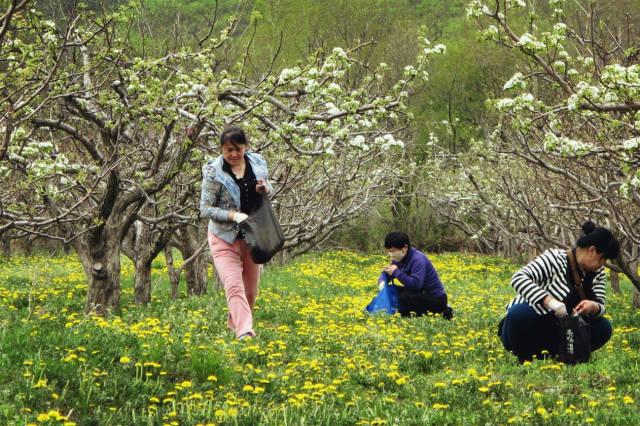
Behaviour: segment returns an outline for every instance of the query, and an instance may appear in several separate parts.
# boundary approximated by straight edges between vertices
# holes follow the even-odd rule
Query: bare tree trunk
[[[202,295],[207,293],[207,265],[201,254],[191,261],[185,268],[185,276],[187,284],[187,293],[190,295]],[[201,241],[198,230],[188,226],[182,228],[179,235],[182,245],[182,253],[183,259],[187,260],[193,256],[199,248]]]
[[[111,229],[94,233],[78,252],[89,281],[85,311],[88,313],[92,312],[102,315],[118,308],[120,300],[120,244],[117,230]]]
[[[30,236],[27,237],[23,239],[25,245],[24,247],[26,256],[29,257],[33,256],[32,255],[33,247],[33,238]]]
[[[142,256],[135,261],[135,283],[134,287],[135,291],[135,304],[148,304],[151,300],[151,266],[152,262]]]
[[[208,289],[208,283],[207,264],[201,260],[201,255],[194,262],[188,266],[186,270],[188,278],[191,268],[194,279],[194,292],[191,294],[203,295],[207,293]]]
[[[11,240],[7,234],[3,234],[1,239],[2,243],[2,256],[7,259],[11,259]]]
[[[172,248],[170,245],[166,245],[164,250],[167,267],[171,285],[171,296],[173,300],[177,299],[179,292],[179,283],[180,277],[178,273],[175,268],[174,263],[172,252]]]
[[[639,261],[634,260],[629,262],[628,269],[625,274],[632,282],[633,286],[633,295],[632,306],[636,309],[640,308],[640,297],[639,286],[637,281],[638,275],[638,267]],[[638,255],[638,246],[633,244],[631,251],[631,259],[636,259]]]
[[[621,293],[620,284],[620,280],[619,273],[612,270],[610,270],[610,276],[611,286],[614,294],[619,294]]]
[[[154,257],[151,251],[152,237],[150,228],[146,226],[140,221],[136,221],[134,226],[136,238],[135,239],[135,283],[134,287],[136,304],[148,304],[151,300],[151,265]]]
[[[636,309],[640,308],[640,293],[634,286],[633,290],[633,294],[632,303],[633,308]]]

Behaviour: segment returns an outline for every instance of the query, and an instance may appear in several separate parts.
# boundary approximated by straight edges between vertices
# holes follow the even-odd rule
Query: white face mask
[[[400,262],[404,257],[406,255],[406,251],[402,250],[400,251],[389,251],[388,254],[392,261]]]

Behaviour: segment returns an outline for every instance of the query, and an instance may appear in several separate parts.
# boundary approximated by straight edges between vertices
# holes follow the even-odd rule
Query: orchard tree
[[[543,2],[506,1],[475,1],[468,3],[468,16],[479,24],[481,37],[504,48],[519,52],[524,60],[515,74],[504,85],[505,96],[490,102],[502,119],[478,153],[506,161],[511,166],[500,176],[487,176],[473,185],[477,197],[486,198],[483,202],[487,223],[499,223],[510,234],[537,245],[547,243],[570,244],[573,240],[573,232],[583,220],[590,219],[611,227],[622,240],[622,256],[611,266],[624,272],[639,289],[640,280],[636,269],[640,236],[640,69],[638,64],[640,29],[637,24],[640,10],[636,4],[624,1],[606,2],[580,1],[568,3],[558,0]]]
[[[186,193],[199,194],[199,167],[214,147],[221,128],[232,123],[240,124],[249,133],[253,148],[267,157],[275,190],[272,196],[287,236],[287,247],[294,253],[305,251],[327,238],[337,227],[369,208],[383,196],[399,174],[403,143],[396,136],[406,123],[405,102],[412,85],[427,75],[424,68],[430,55],[444,52],[444,46],[432,46],[423,38],[415,63],[406,65],[405,76],[386,91],[385,65],[373,66],[355,58],[359,47],[319,52],[289,68],[278,70],[272,67],[253,80],[242,72],[246,57],[229,57],[229,47],[239,19],[231,18],[221,31],[209,31],[197,50],[182,49],[157,57],[140,56],[129,39],[136,12],[135,5],[97,16],[79,9],[62,30],[31,9],[13,18],[1,49],[21,59],[21,63],[9,62],[8,86],[25,99],[5,98],[5,111],[9,109],[12,129],[0,169],[5,184],[0,190],[0,231],[11,230],[54,239],[74,245],[88,278],[87,311],[102,314],[118,307],[120,295],[120,256],[124,240],[135,223],[141,271],[168,240],[164,230],[157,239],[144,236],[144,225],[159,224],[164,217],[189,221],[190,212],[170,201],[182,199],[171,189],[178,181],[191,183],[183,188]],[[199,251],[205,236],[189,236],[191,252]],[[348,76],[357,70],[363,77],[351,84]]]

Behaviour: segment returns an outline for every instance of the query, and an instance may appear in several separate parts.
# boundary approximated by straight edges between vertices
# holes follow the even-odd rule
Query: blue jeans
[[[538,315],[529,304],[524,303],[513,305],[507,312],[500,336],[505,349],[515,354],[521,362],[533,359],[534,356],[539,358],[543,356],[542,352],[547,351],[552,357],[557,355],[560,342],[560,326],[553,312],[542,316]],[[611,338],[612,332],[611,324],[607,319],[600,317],[589,321],[591,337],[591,346],[593,351],[599,349]]]

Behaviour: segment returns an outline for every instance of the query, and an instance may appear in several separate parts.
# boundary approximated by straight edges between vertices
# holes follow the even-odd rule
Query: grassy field
[[[623,285],[624,296],[609,295],[609,314],[614,326],[614,338],[586,364],[570,368],[548,360],[518,366],[515,357],[505,353],[494,331],[512,292],[508,282],[516,266],[499,259],[452,254],[431,256],[447,288],[457,316],[450,323],[437,316],[412,319],[368,315],[362,310],[377,291],[376,280],[385,258],[344,252],[334,252],[304,257],[285,267],[265,270],[256,314],[258,339],[238,342],[225,327],[226,309],[223,293],[212,289],[207,296],[170,300],[164,262],[154,262],[154,298],[151,305],[137,308],[132,301],[132,265],[124,263],[122,310],[109,318],[84,317],[85,280],[76,258],[18,258],[0,265],[0,424],[76,425],[217,424],[328,425],[521,424],[637,424],[640,389],[636,384],[640,373],[638,350],[640,314],[630,309],[629,284]]]

